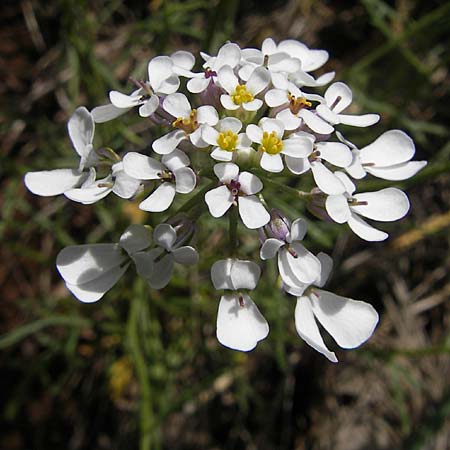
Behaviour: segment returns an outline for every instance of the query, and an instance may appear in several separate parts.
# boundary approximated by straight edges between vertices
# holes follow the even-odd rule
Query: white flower
[[[101,244],[69,246],[60,251],[57,257],[56,266],[67,287],[79,301],[89,303],[97,301],[115,284],[127,269],[131,261],[135,262],[139,274],[146,276],[153,271],[153,260],[142,251],[150,246],[151,240],[150,231],[143,225],[131,225],[122,235],[118,244]]]
[[[203,128],[202,137],[206,143],[213,146],[211,154],[211,157],[216,160],[230,162],[239,150],[246,151],[250,151],[251,142],[245,133],[239,133],[242,127],[242,123],[239,119],[232,117],[226,117],[226,118],[219,120],[215,128],[207,125]]]
[[[215,289],[231,290],[232,293],[222,295],[220,300],[217,319],[217,338],[221,344],[234,350],[249,351],[256,347],[257,343],[267,337],[269,330],[268,324],[251,298],[240,290],[255,289],[260,277],[260,269],[258,265],[250,261],[228,259],[215,262],[211,269],[211,277]]]
[[[182,246],[183,239],[177,239],[177,234],[174,228],[166,222],[155,227],[153,234],[153,241],[158,246],[147,252],[148,256],[153,263],[153,270],[145,277],[152,288],[157,289],[163,289],[169,282],[173,272],[173,267],[175,262],[184,265],[195,265],[198,261],[198,252],[191,246]]]
[[[242,221],[247,228],[254,229],[261,227],[270,220],[270,216],[255,194],[262,190],[263,186],[259,178],[248,172],[243,172],[239,173],[239,167],[233,163],[219,163],[214,166],[214,171],[222,185],[205,193],[205,200],[212,216],[217,218],[223,216],[230,207],[237,206]]]
[[[278,267],[280,275],[284,283],[294,286],[314,282],[320,274],[321,268],[319,260],[299,242],[305,237],[307,227],[306,222],[302,219],[297,219],[290,225],[286,218],[282,217],[276,212],[272,212],[272,220],[266,228],[271,230],[274,236],[265,240],[260,251],[260,257],[264,260],[273,258],[278,255]],[[284,230],[280,232],[279,221],[282,221]]]
[[[288,156],[299,158],[307,157],[312,152],[312,144],[311,140],[303,136],[291,136],[287,139],[283,139],[284,131],[284,123],[278,120],[267,118],[260,119],[259,126],[253,124],[247,125],[246,133],[250,140],[260,145],[258,149],[261,153],[261,157],[260,164],[262,168],[270,172],[281,172],[284,167],[281,154]]]
[[[132,177],[141,180],[160,180],[161,184],[153,191],[153,193],[139,204],[139,208],[146,211],[155,212],[159,212],[164,211],[169,208],[172,203],[176,193],[189,193],[195,188],[196,182],[196,176],[192,169],[189,167],[190,161],[187,155],[181,151],[176,149],[169,154],[163,156],[161,162],[147,156],[133,152],[128,153],[123,159],[124,169],[127,174]]]
[[[223,66],[218,72],[218,79],[220,84],[227,93],[220,96],[220,100],[223,107],[228,110],[236,110],[241,107],[247,111],[256,111],[263,106],[263,101],[255,97],[267,87],[270,81],[270,76],[266,69],[259,67],[254,70],[248,81],[244,84],[240,84],[238,77],[234,74],[233,69],[229,66]]]
[[[336,176],[338,176],[346,186],[346,192],[339,195],[329,195],[326,200],[325,204],[326,210],[331,219],[338,223],[347,223],[354,233],[363,239],[369,241],[381,241],[387,238],[388,234],[379,230],[374,228],[362,219],[360,216],[375,220],[388,222],[398,220],[404,217],[409,210],[410,205],[408,198],[404,192],[396,188],[386,188],[379,191],[356,194],[354,194],[355,186],[347,176],[341,172],[336,172]]]
[[[352,349],[358,347],[370,338],[379,320],[378,314],[372,306],[365,302],[339,296],[327,291],[306,285],[301,288],[293,288],[285,285],[285,289],[292,294],[298,296],[295,311],[295,323],[298,334],[305,342],[333,362],[337,362],[336,354],[327,348],[320,333],[317,323],[317,320],[333,338],[339,346],[345,349]],[[314,283],[315,286],[323,287],[328,278],[332,268],[332,259],[327,255],[321,252],[318,256],[321,263],[322,273]]]
[[[369,145],[362,148],[358,149],[352,144],[344,139],[342,135],[338,133],[338,138],[353,148],[353,160],[351,165],[345,169],[353,178],[358,179],[365,177],[367,173],[379,178],[396,181],[408,179],[413,176],[428,163],[425,161],[410,161],[415,153],[415,146],[413,141],[407,134],[400,130],[389,130],[381,135],[373,142]]]
[[[32,193],[42,196],[52,196],[62,194],[71,189],[82,184],[87,179],[88,173],[83,169],[91,167],[98,161],[98,156],[94,150],[92,145],[93,141],[95,126],[92,116],[85,107],[78,107],[70,118],[68,124],[68,132],[73,146],[80,158],[78,169],[60,169],[45,171],[30,172],[25,175],[24,180],[26,186]]]
[[[155,152],[163,155],[171,153],[182,140],[189,139],[194,146],[199,147],[205,147],[209,145],[202,140],[202,129],[205,124],[212,126],[216,125],[219,119],[218,114],[214,107],[207,105],[201,106],[196,109],[191,109],[191,106],[186,96],[180,93],[174,93],[166,97],[163,102],[163,109],[177,119],[172,124],[174,130],[154,141],[152,147]]]
[[[316,111],[318,116],[318,120],[323,119],[321,125],[315,124],[317,130],[314,129],[307,123],[313,130],[319,133],[326,134],[332,133],[334,129],[333,126],[339,124],[343,124],[360,127],[368,127],[378,122],[381,117],[377,114],[351,115],[340,113],[344,110],[352,103],[352,92],[348,86],[341,82],[335,82],[326,91],[324,96],[325,102],[316,107]]]

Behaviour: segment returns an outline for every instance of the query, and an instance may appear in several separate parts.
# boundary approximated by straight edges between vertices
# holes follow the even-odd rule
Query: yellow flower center
[[[186,134],[190,134],[196,130],[199,126],[199,124],[197,120],[197,110],[193,109],[190,114],[189,117],[180,117],[175,120],[172,124],[173,127],[176,128],[183,130]]]
[[[277,154],[281,152],[283,148],[283,144],[281,139],[280,139],[275,131],[270,132],[272,133],[263,132],[263,137],[259,148],[260,150],[269,154]]]
[[[292,113],[292,114],[297,115],[302,108],[307,107],[311,107],[312,103],[308,101],[307,101],[305,97],[296,97],[292,94],[288,94],[289,103],[290,103],[289,107]]]
[[[219,147],[223,150],[230,152],[234,152],[235,151],[238,139],[238,135],[230,130],[225,132],[220,133],[217,139],[217,143]]]
[[[238,84],[235,90],[231,95],[231,97],[233,101],[236,105],[241,105],[242,103],[246,103],[250,102],[254,100],[254,96],[249,92],[248,91],[246,85],[242,85]]]

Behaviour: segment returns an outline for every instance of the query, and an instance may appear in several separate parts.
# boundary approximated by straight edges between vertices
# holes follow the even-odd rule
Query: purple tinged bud
[[[290,233],[290,221],[280,210],[274,209],[270,211],[271,221],[267,224],[267,228],[271,235],[275,238],[286,242],[287,238]]]

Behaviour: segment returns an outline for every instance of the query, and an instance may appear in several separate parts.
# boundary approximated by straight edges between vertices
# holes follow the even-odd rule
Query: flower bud
[[[286,242],[286,238],[290,233],[290,221],[280,210],[274,209],[270,211],[271,220],[266,226],[267,232],[275,238]]]

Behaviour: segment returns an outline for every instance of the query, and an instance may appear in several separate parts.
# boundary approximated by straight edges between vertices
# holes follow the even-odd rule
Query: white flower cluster
[[[130,94],[113,91],[109,93],[110,103],[93,109],[78,108],[68,122],[69,137],[80,160],[77,168],[26,173],[25,184],[30,191],[41,196],[63,195],[74,201],[90,205],[112,192],[124,199],[140,198],[139,209],[150,212],[163,212],[170,208],[177,194],[191,194],[187,202],[153,230],[143,225],[132,225],[121,236],[118,244],[79,245],[65,248],[58,254],[57,267],[69,290],[82,302],[96,302],[109,290],[132,263],[152,288],[161,289],[168,284],[175,264],[196,264],[199,254],[190,244],[195,239],[197,219],[207,210],[216,219],[228,214],[230,230],[230,258],[216,261],[211,268],[211,278],[215,289],[229,291],[220,299],[217,322],[217,337],[222,344],[233,349],[249,351],[268,335],[269,326],[247,292],[256,288],[261,269],[255,262],[238,259],[237,232],[238,215],[246,228],[258,231],[261,244],[260,255],[262,260],[276,257],[283,291],[296,297],[295,322],[298,333],[306,342],[335,363],[337,357],[324,345],[316,320],[320,323],[342,348],[358,347],[370,337],[378,321],[378,315],[372,306],[363,302],[337,296],[321,289],[331,272],[332,258],[320,252],[316,257],[301,242],[306,233],[306,222],[300,218],[291,223],[277,207],[277,202],[264,197],[264,185],[278,189],[286,186],[275,182],[277,175],[292,177],[292,186],[297,186],[296,179],[310,171],[316,186],[309,192],[296,191],[319,218],[347,224],[354,233],[368,241],[382,241],[389,236],[363,220],[394,221],[405,216],[409,209],[408,196],[396,187],[357,194],[354,182],[369,174],[386,180],[405,180],[427,165],[425,161],[411,161],[415,151],[414,142],[401,130],[389,130],[365,147],[357,148],[336,129],[340,124],[366,128],[380,121],[377,114],[345,114],[352,102],[352,91],[342,82],[332,83],[322,95],[306,91],[332,82],[335,73],[326,73],[316,78],[311,73],[325,64],[328,59],[327,51],[311,49],[296,40],[284,40],[277,45],[272,39],[265,39],[261,49],[241,48],[236,43],[225,43],[215,57],[201,52],[203,63],[201,72],[194,71],[195,57],[187,51],[178,51],[170,56],[157,56],[148,63],[148,80],[133,81],[137,88]],[[114,119],[136,107],[160,136],[152,142],[153,156],[132,152],[120,155],[108,147],[95,149],[93,145],[95,125]],[[180,78],[188,81],[183,87]],[[297,188],[287,187],[291,193]]]

